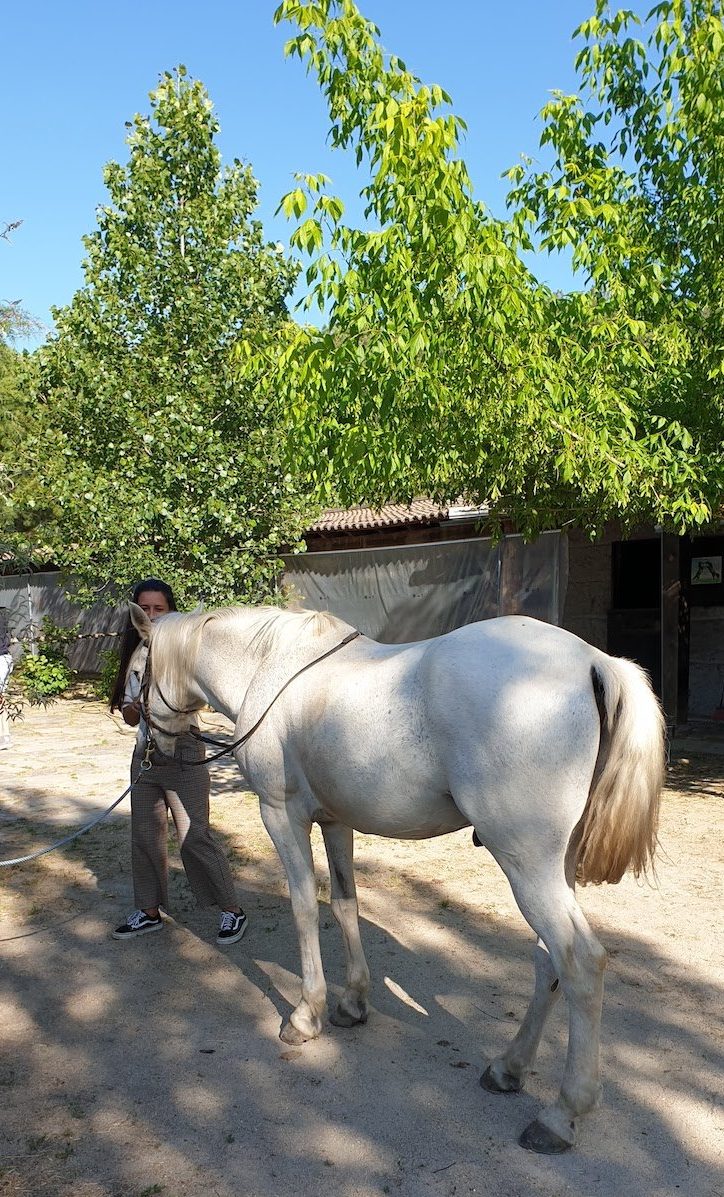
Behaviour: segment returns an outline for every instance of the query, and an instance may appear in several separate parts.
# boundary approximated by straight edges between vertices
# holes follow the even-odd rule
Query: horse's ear
[[[196,615],[200,614],[204,611],[205,607],[204,603],[200,602],[196,607],[191,614]]]
[[[132,601],[129,604],[129,612],[132,623],[138,633],[140,638],[143,643],[150,643],[153,630],[153,626],[152,622],[142,608]]]

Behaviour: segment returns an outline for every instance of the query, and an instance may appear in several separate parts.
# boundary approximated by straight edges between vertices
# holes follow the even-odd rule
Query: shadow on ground
[[[177,863],[172,878],[175,923],[134,943],[117,944],[107,933],[130,903],[128,816],[124,813],[65,849],[5,873],[6,892],[26,900],[26,922],[0,920],[1,996],[4,1032],[0,1084],[3,1117],[0,1193],[92,1197],[190,1197],[200,1192],[229,1197],[401,1194],[405,1197],[491,1192],[512,1195],[719,1194],[724,1191],[710,1148],[724,1076],[720,1037],[721,993],[695,958],[686,960],[637,925],[638,899],[654,902],[631,882],[582,902],[611,955],[603,1026],[604,1100],[585,1123],[580,1149],[563,1157],[537,1157],[517,1148],[517,1135],[558,1088],[565,1049],[565,1006],[560,1003],[526,1093],[516,1097],[492,1097],[477,1084],[483,1065],[513,1034],[532,987],[531,937],[498,870],[466,833],[421,845],[358,837],[358,876],[364,941],[373,978],[372,1009],[368,1026],[344,1032],[328,1025],[321,1040],[290,1050],[276,1037],[298,996],[298,953],[285,882],[251,796],[238,798],[238,776],[231,764],[215,771],[215,803],[233,803],[240,831],[222,833],[251,920],[247,937],[225,953],[214,945],[215,919],[195,908]],[[339,938],[325,900],[326,872],[319,852],[322,949],[332,998],[344,974]],[[57,825],[9,821],[3,856],[56,837]],[[722,790],[713,774],[690,782],[700,795]],[[32,789],[22,786],[24,808],[32,808]]]

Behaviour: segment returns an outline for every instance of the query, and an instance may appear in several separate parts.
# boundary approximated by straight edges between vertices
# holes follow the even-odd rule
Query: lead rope
[[[143,761],[139,772],[126,789],[104,812],[75,832],[46,847],[24,856],[0,861],[0,867],[12,866],[30,861],[50,852],[80,837],[108,816],[132,790],[144,772],[152,767],[151,755],[154,748],[154,743],[150,724],[147,720],[149,731],[146,743]],[[190,763],[190,766],[206,764],[232,752],[251,737],[261,724],[271,708],[287,687],[304,672],[331,655],[361,635],[360,631],[354,631],[331,649],[301,668],[287,680],[268,705],[254,725],[240,738],[220,751],[201,761]],[[193,728],[191,733],[201,741],[216,744],[221,742],[204,736]]]
[[[123,793],[102,813],[81,828],[46,847],[24,856],[0,861],[0,867],[17,865],[42,856],[83,835],[108,816],[132,790],[139,780],[143,772],[150,767],[150,760],[147,765],[145,758],[140,771]]]

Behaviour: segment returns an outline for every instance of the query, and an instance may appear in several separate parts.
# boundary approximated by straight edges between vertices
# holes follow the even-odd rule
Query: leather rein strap
[[[241,737],[205,759],[191,764],[198,765],[209,763],[225,755],[232,753],[251,738],[261,725],[271,709],[289,685],[304,673],[362,635],[359,631],[354,631],[324,653],[299,669],[283,684],[256,721]],[[150,685],[151,648],[150,644],[141,687],[141,704],[145,720],[149,729],[149,744],[152,739],[151,729],[155,729],[170,737],[177,737],[185,733],[174,733],[168,731],[151,720],[148,705],[148,694]],[[156,687],[163,704],[175,714],[191,714],[201,708],[177,709],[169,703],[156,682]],[[189,733],[205,744],[218,745],[224,742],[203,735],[198,729],[192,728]]]

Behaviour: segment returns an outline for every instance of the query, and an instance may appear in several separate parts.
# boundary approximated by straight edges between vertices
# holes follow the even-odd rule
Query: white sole
[[[142,935],[163,929],[163,922],[131,932],[124,932],[114,931],[111,933],[113,938],[117,940],[132,940]]]
[[[230,946],[240,941],[244,935],[248,926],[248,919],[243,925],[239,932],[233,937],[222,939],[217,938],[217,945],[223,947]]]

